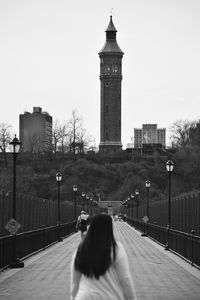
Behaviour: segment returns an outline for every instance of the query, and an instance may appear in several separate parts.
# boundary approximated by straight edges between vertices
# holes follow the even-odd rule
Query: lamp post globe
[[[10,146],[10,152],[14,154],[17,154],[18,153],[20,149],[21,143],[16,136],[16,134],[14,138],[9,144]]]
[[[146,182],[145,183],[147,188],[150,188],[150,180],[146,180]]]
[[[56,175],[56,180],[57,182],[61,182],[62,180],[62,173],[61,172],[57,172]]]
[[[166,167],[167,171],[171,173],[173,171],[174,165],[173,161],[172,160],[168,160],[166,163]]]
[[[78,189],[76,185],[73,186],[73,191],[76,192],[77,192]]]

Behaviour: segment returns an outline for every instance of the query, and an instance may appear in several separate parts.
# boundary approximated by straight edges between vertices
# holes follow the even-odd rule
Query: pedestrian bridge
[[[128,256],[130,268],[138,299],[164,299],[199,300],[200,290],[200,270],[195,267],[170,251],[165,251],[163,247],[146,236],[141,236],[141,232],[122,221],[114,222],[114,230],[116,239],[122,242],[125,247]],[[62,241],[57,243],[43,251],[30,257],[24,261],[24,268],[16,269],[8,269],[0,274],[0,300],[34,300],[38,299],[53,300],[69,299],[70,281],[70,266],[71,258],[80,241],[80,233],[78,232],[69,236]]]

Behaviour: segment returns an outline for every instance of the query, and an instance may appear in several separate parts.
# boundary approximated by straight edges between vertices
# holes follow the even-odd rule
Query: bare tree
[[[55,155],[57,151],[61,151],[63,153],[65,152],[68,146],[68,142],[69,143],[67,139],[69,135],[69,129],[68,125],[64,124],[65,125],[60,124],[58,120],[56,120],[54,124],[53,131],[53,150]]]
[[[58,145],[60,141],[61,137],[62,130],[62,126],[60,125],[58,120],[56,120],[54,124],[52,133],[53,137],[53,150],[55,154],[56,154],[56,153],[58,149]]]
[[[63,154],[66,150],[68,145],[68,141],[67,139],[69,135],[69,129],[68,125],[64,124],[61,129],[60,144],[61,151]]]
[[[79,131],[82,127],[82,118],[78,115],[77,110],[74,109],[72,112],[72,116],[68,124],[69,128],[69,137],[71,141],[71,145],[73,150],[74,157],[76,154],[76,148],[78,141],[79,143],[78,138]]]
[[[186,145],[191,143],[191,131],[195,126],[195,122],[184,120],[178,120],[172,125],[171,130],[172,133],[170,138],[174,146],[178,148],[184,148]]]
[[[78,135],[78,139],[79,153],[81,153],[83,155],[85,151],[85,149],[89,147],[91,143],[94,143],[94,139],[88,134],[86,129],[84,128],[80,128]]]
[[[4,160],[6,167],[7,165],[6,151],[8,147],[11,140],[11,133],[12,135],[11,130],[12,126],[10,125],[4,124],[6,123],[1,123],[0,126],[0,149],[3,153]]]
[[[28,150],[29,148],[30,153],[35,154],[37,153],[38,154],[42,153],[44,149],[43,145],[44,141],[39,137],[38,136],[37,134],[33,134],[28,136],[28,141],[27,139],[28,144],[26,146]]]

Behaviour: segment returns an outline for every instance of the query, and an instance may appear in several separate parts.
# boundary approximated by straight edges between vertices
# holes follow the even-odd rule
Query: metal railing
[[[124,219],[132,226],[159,243],[165,247],[168,242],[168,249],[174,252],[183,258],[188,261],[193,265],[200,267],[200,237],[195,235],[193,229],[190,234],[176,230],[161,226],[149,223],[144,223],[143,221],[127,218]]]
[[[69,223],[61,224],[59,230],[58,226],[54,226],[46,227],[44,226],[40,229],[30,231],[21,233],[13,236],[12,235],[3,237],[0,238],[0,270],[9,267],[12,261],[13,253],[13,240],[16,239],[17,256],[21,261],[35,253],[45,249],[51,245],[57,242],[60,234],[61,237],[66,237],[75,231],[75,222],[71,222]],[[57,231],[60,230],[59,236]]]

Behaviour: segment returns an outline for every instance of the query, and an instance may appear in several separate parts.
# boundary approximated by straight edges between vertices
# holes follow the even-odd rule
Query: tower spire
[[[103,53],[107,53],[109,52],[118,53],[122,55],[124,54],[122,50],[120,48],[118,44],[116,39],[116,35],[117,31],[115,27],[112,19],[112,15],[111,14],[110,19],[107,29],[105,30],[106,34],[106,41],[103,47],[99,53],[100,56],[102,52]]]

